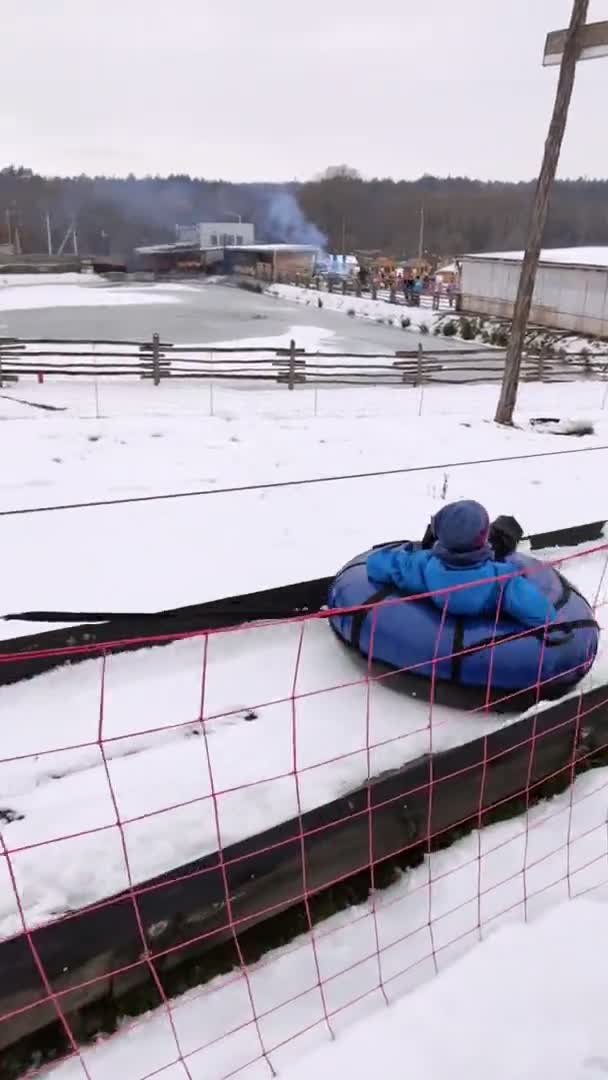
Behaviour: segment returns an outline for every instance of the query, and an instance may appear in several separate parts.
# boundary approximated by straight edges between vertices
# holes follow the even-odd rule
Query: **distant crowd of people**
[[[432,297],[434,307],[439,308],[441,296],[447,297],[450,308],[454,305],[457,289],[455,282],[444,283],[441,278],[427,273],[423,274],[418,274],[407,268],[389,268],[381,267],[369,269],[364,266],[360,266],[358,275],[360,284],[363,289],[374,286],[378,289],[385,289],[395,293],[399,291],[403,293],[406,303],[412,306],[419,306],[421,297],[425,295]]]

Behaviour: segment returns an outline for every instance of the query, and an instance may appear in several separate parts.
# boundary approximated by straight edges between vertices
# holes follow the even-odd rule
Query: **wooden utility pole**
[[[530,312],[550,194],[558,163],[572,94],[580,49],[579,32],[586,22],[589,0],[574,0],[571,20],[565,38],[556,98],[535,195],[525,254],[523,260],[514,310],[512,329],[506,357],[501,392],[495,418],[497,423],[511,425],[516,400],[524,339]]]
[[[418,250],[419,266],[419,270],[421,273],[421,267],[424,248],[424,231],[425,227],[424,208],[422,207],[420,211],[419,247]]]

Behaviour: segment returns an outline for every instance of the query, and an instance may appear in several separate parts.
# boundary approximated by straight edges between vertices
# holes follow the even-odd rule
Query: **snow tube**
[[[398,670],[408,689],[416,695],[426,692],[435,666],[435,700],[465,708],[480,703],[498,705],[502,698],[504,711],[524,708],[540,698],[560,697],[589,671],[597,653],[599,630],[588,602],[556,569],[532,557],[517,553],[505,560],[514,570],[523,570],[550,599],[558,610],[558,621],[546,629],[528,630],[507,616],[501,617],[496,626],[494,614],[465,618],[444,614],[431,600],[411,600],[392,586],[380,587],[368,579],[366,567],[367,552],[354,558],[340,571],[329,589],[329,608],[338,609],[374,604],[374,608],[343,614],[338,611],[329,616],[330,625],[343,641],[350,645],[372,660]],[[381,546],[400,547],[401,543]]]

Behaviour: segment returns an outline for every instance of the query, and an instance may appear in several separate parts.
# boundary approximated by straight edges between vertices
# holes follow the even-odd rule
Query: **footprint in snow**
[[[224,714],[210,717],[207,721],[207,730],[209,734],[213,733],[224,728],[240,725],[243,721],[249,723],[259,719],[259,712],[249,707],[233,706],[226,706]]]

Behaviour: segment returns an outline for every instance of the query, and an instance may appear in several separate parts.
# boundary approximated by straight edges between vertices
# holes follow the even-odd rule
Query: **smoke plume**
[[[328,242],[326,236],[312,223],[307,220],[293,194],[287,191],[277,192],[273,193],[270,199],[266,213],[263,228],[269,240],[276,242],[302,244],[314,246],[324,250]]]

